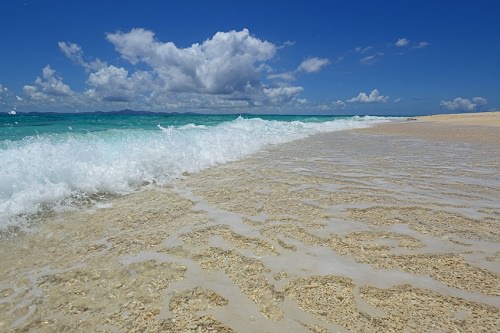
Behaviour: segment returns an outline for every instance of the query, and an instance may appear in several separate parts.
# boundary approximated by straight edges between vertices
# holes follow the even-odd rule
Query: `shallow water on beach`
[[[294,116],[282,116],[159,114],[142,113],[138,114],[20,114],[15,116],[0,114],[0,232],[27,227],[41,215],[91,204],[105,197],[130,193],[150,185],[167,185],[187,173],[194,173],[207,168],[243,158],[264,148],[268,145],[285,143],[319,133],[356,128],[364,128],[387,120],[376,117]]]
[[[393,331],[494,331],[499,327],[498,312],[500,305],[500,210],[498,203],[500,196],[500,147],[493,141],[489,144],[450,142],[374,134],[360,131],[344,131],[322,134],[283,145],[272,146],[245,159],[191,174],[168,186],[145,188],[138,192],[109,199],[99,207],[59,213],[41,222],[34,232],[0,239],[0,331],[88,331],[111,332],[147,331],[198,332],[258,332],[281,331],[306,332]]]

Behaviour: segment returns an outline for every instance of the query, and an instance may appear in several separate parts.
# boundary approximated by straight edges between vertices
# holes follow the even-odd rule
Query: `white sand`
[[[418,117],[418,119],[431,122],[440,122],[449,124],[462,125],[476,125],[483,126],[500,127],[500,111],[495,111],[493,112],[467,113],[459,114],[448,114],[436,115],[430,116]]]

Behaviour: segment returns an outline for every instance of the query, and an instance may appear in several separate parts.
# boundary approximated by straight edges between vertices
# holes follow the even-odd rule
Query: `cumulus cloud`
[[[404,38],[399,38],[394,45],[397,47],[403,47],[408,46],[410,41],[408,39]]]
[[[48,65],[42,69],[42,77],[37,77],[33,85],[26,85],[22,88],[25,94],[32,99],[39,100],[49,99],[59,97],[66,97],[72,95],[74,93],[67,84],[63,83],[63,79],[61,77],[57,76],[55,71]]]
[[[324,102],[320,104],[316,105],[316,109],[323,112],[326,111],[331,111],[335,110],[344,109],[346,105],[344,101],[340,100],[335,100],[337,101],[330,101]]]
[[[165,89],[170,91],[185,92],[194,92],[216,94],[229,94],[235,91],[243,91],[247,85],[258,85],[262,63],[274,57],[277,49],[275,45],[251,36],[248,30],[224,32],[217,32],[212,38],[205,41],[201,44],[194,44],[187,48],[179,48],[172,42],[163,43],[157,40],[153,32],[145,29],[133,29],[128,33],[119,32],[107,35],[107,39],[112,43],[123,58],[134,64],[142,62],[150,66],[162,81]]]
[[[32,83],[24,86],[23,91],[26,97],[22,103],[29,107],[49,105],[53,108],[57,105],[64,109],[85,106],[103,110],[115,108],[120,103],[120,107],[126,107],[156,110],[179,109],[200,109],[239,108],[259,106],[274,108],[284,106],[300,105],[298,96],[305,88],[289,84],[298,73],[306,74],[319,72],[330,63],[328,59],[316,57],[307,58],[293,70],[279,74],[275,73],[271,65],[279,48],[292,46],[295,42],[287,42],[279,46],[251,35],[247,28],[240,31],[218,32],[201,43],[195,43],[187,47],[179,47],[170,41],[160,41],[151,30],[138,28],[123,32],[108,33],[106,37],[126,63],[112,65],[98,59],[92,60],[84,54],[83,48],[79,44],[63,41],[58,43],[59,49],[67,58],[87,71],[86,88],[79,92],[73,91],[49,65],[44,68],[41,76]],[[271,84],[263,81],[267,74],[268,79],[282,81]]]
[[[478,106],[486,105],[487,103],[487,99],[482,97],[475,97],[473,98],[472,99],[473,103],[477,105]]]
[[[331,104],[333,109],[341,109],[345,108],[346,105],[344,101],[340,100],[335,100],[337,101],[332,102],[332,104]]]
[[[357,96],[347,100],[346,102],[353,103],[386,103],[390,97],[381,95],[377,89],[375,89],[369,94],[364,93],[366,92],[360,92]]]
[[[122,57],[132,64],[144,63],[150,67],[154,82],[154,96],[160,96],[159,92],[183,94],[190,94],[194,93],[225,96],[225,98],[234,101],[239,100],[254,105],[265,103],[276,104],[289,102],[299,93],[303,91],[302,87],[283,85],[275,87],[269,87],[261,82],[262,73],[272,71],[267,62],[274,58],[279,47],[269,42],[256,38],[246,29],[240,31],[218,32],[213,36],[200,44],[197,43],[185,48],[179,48],[172,42],[162,42],[156,38],[154,32],[144,29],[133,29],[128,32],[120,32],[108,34],[107,38],[115,47]],[[313,57],[304,60],[295,71],[269,74],[268,79],[287,81],[294,81],[296,72],[313,73],[318,72],[329,63],[329,59]],[[283,46],[291,46],[294,42],[286,42]]]
[[[152,79],[150,73],[143,71],[137,71],[129,77],[129,72],[125,69],[120,67],[120,68],[110,65],[110,66],[102,68],[96,72],[90,74],[87,82],[91,88],[86,91],[86,95],[95,99],[101,99],[105,101],[120,102],[130,101],[139,96],[150,88],[152,84]]]
[[[290,102],[296,95],[303,91],[302,87],[283,86],[281,87],[264,87],[263,90],[265,94],[269,99],[272,104],[281,104]]]
[[[458,97],[450,101],[440,101],[440,107],[445,110],[452,111],[456,111],[469,112],[476,111],[482,106],[487,104],[486,98],[480,97],[475,97],[470,100],[462,97]]]
[[[106,66],[106,63],[98,59],[92,62],[88,62],[84,60],[84,55],[83,50],[80,45],[73,43],[68,43],[63,41],[58,43],[59,48],[63,52],[65,56],[71,60],[76,64],[84,67],[87,71],[91,71],[98,70]]]
[[[305,60],[298,66],[297,71],[300,71],[308,73],[314,73],[320,71],[322,67],[327,65],[331,62],[326,58],[322,58],[314,57],[313,58],[309,58]]]
[[[230,109],[232,113],[235,109],[252,107],[254,105],[260,105],[260,102],[255,102],[255,99],[236,99],[230,98],[220,95],[214,95],[194,93],[185,93],[165,94],[154,91],[144,101],[149,108],[163,110],[167,109],[171,110],[175,109],[192,110],[215,110],[220,111],[224,109]]]

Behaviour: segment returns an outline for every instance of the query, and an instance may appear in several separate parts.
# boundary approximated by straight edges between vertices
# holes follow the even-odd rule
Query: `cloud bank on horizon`
[[[448,111],[457,112],[472,112],[477,111],[483,106],[487,104],[487,99],[482,97],[475,97],[470,100],[462,97],[458,97],[450,101],[441,101],[440,104],[441,108]]]

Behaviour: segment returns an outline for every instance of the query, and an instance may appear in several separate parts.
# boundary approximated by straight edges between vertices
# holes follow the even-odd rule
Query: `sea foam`
[[[43,210],[52,210],[82,204],[101,194],[126,194],[148,184],[166,185],[186,173],[193,173],[214,165],[236,160],[263,149],[266,145],[284,143],[303,138],[316,133],[366,127],[383,119],[363,117],[316,122],[262,120],[258,118],[246,119],[241,118],[212,126],[188,124],[180,127],[158,126],[157,130],[131,129],[118,129],[88,133],[49,134],[27,137],[20,141],[0,141],[0,230],[19,222],[19,217],[38,213]]]

